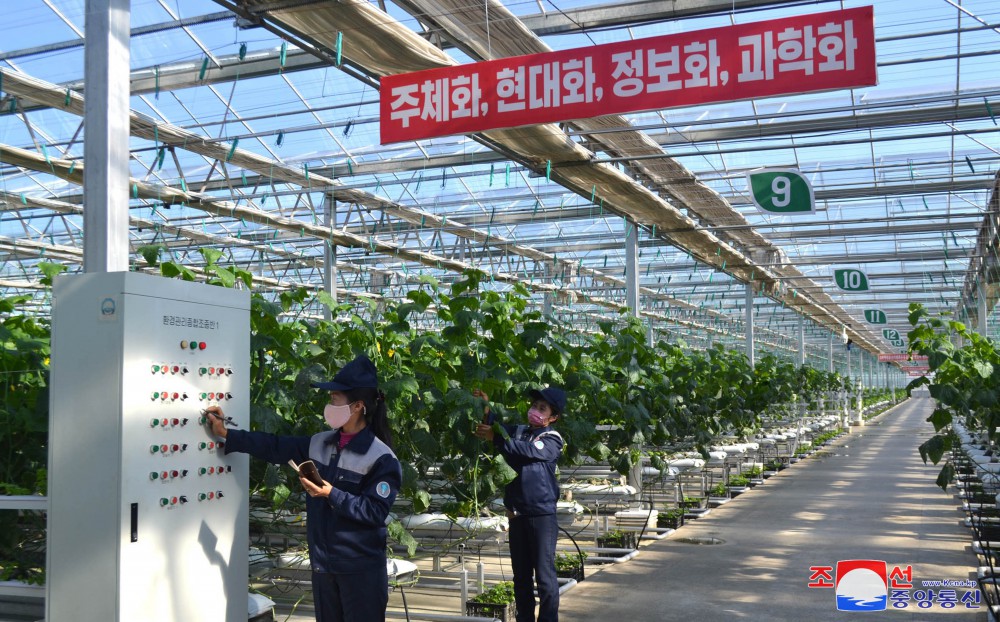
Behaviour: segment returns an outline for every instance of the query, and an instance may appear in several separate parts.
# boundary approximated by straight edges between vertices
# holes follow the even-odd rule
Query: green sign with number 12
[[[758,209],[764,212],[782,214],[813,213],[815,209],[814,194],[810,183],[797,169],[766,168],[754,170],[747,173],[748,184],[754,203]]]

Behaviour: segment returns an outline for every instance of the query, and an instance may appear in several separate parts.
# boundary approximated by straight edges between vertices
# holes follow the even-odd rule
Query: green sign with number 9
[[[810,182],[796,169],[758,169],[747,173],[749,187],[754,203],[759,210],[769,213],[789,214],[804,213],[813,213],[815,209],[814,195]]]

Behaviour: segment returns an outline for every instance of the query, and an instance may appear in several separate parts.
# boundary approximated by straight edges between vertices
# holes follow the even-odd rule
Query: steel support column
[[[755,352],[754,319],[753,311],[754,303],[754,293],[752,283],[747,283],[745,287],[746,304],[745,319],[746,355],[752,369],[755,365]]]
[[[85,23],[85,96],[84,187],[84,249],[83,268],[85,272],[115,272],[129,270],[128,212],[129,208],[129,188],[130,0],[87,0]]]
[[[336,265],[337,251],[337,246],[328,238],[324,243],[324,257],[323,278],[324,288],[334,301],[338,302],[336,285],[337,273]],[[324,196],[323,213],[323,222],[325,227],[334,227],[336,220],[336,210],[337,204],[332,194],[328,194]],[[324,318],[328,321],[332,321],[332,311],[324,306]]]
[[[804,366],[806,361],[805,340],[805,316],[800,314],[798,317],[798,360],[799,366]]]
[[[986,291],[981,285],[978,292],[977,308],[978,306],[978,333],[984,337],[988,337],[988,315]]]
[[[638,317],[639,311],[639,273],[638,250],[638,227],[633,222],[627,222],[625,227],[626,249],[626,266],[625,270],[626,288],[626,303],[633,317]]]

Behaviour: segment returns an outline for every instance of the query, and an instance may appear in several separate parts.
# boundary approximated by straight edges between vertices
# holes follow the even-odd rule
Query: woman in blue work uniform
[[[367,356],[361,355],[343,367],[330,382],[314,384],[316,388],[330,392],[330,400],[324,410],[324,417],[332,429],[309,437],[291,437],[226,428],[223,410],[217,406],[207,408],[212,433],[225,439],[225,453],[242,452],[274,464],[313,460],[323,480],[322,488],[300,476],[300,481],[307,494],[307,529],[316,620],[320,622],[384,622],[388,595],[386,559],[386,520],[401,483],[401,466],[392,450],[384,393],[379,390],[376,369]]]
[[[476,436],[493,443],[518,476],[505,488],[504,503],[510,521],[509,542],[513,572],[517,622],[535,622],[535,601],[532,578],[537,584],[539,599],[538,622],[558,622],[559,590],[555,567],[555,551],[558,528],[556,505],[560,493],[555,468],[564,443],[560,434],[550,427],[566,409],[566,394],[557,386],[529,392],[532,403],[527,413],[528,425],[504,425],[509,440],[494,434],[488,406],[485,422],[477,425]],[[475,390],[472,395],[488,399],[481,391]]]

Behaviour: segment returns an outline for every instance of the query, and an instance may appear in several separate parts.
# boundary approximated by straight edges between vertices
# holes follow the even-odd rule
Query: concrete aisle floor
[[[985,602],[975,611],[963,607],[918,609],[914,602],[904,609],[859,613],[837,611],[834,589],[809,588],[810,566],[835,566],[838,560],[865,559],[887,561],[888,567],[913,565],[913,592],[921,588],[920,581],[971,579],[977,561],[970,548],[971,532],[961,524],[960,502],[952,493],[944,493],[933,484],[939,468],[922,464],[916,447],[934,431],[925,420],[933,408],[928,397],[915,397],[808,459],[787,469],[761,486],[679,530],[665,540],[649,545],[634,560],[596,573],[565,595],[560,610],[563,622],[639,621],[644,622],[739,620],[748,621],[882,619],[905,620],[986,620]],[[693,538],[717,538],[725,544],[711,545],[684,543]],[[970,588],[957,588],[959,597]]]

